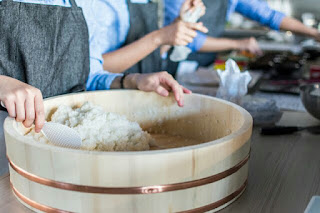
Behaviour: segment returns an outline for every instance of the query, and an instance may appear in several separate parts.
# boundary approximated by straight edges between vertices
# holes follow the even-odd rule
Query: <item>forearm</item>
[[[123,82],[124,89],[137,89],[137,77],[141,74],[130,74],[126,76]],[[110,88],[113,89],[120,89],[121,87],[121,76],[117,77],[116,77],[112,83]]]
[[[199,51],[202,52],[215,52],[226,51],[231,50],[238,49],[238,45],[236,40],[227,39],[221,38],[207,37],[202,47],[201,47]]]
[[[312,37],[316,37],[319,33],[316,29],[305,26],[304,24],[297,20],[293,18],[289,17],[285,17],[282,21],[280,27],[280,29],[288,31],[291,31],[295,33]]]
[[[104,61],[103,66],[104,70],[107,70],[114,73],[119,73],[123,72],[131,67],[150,54],[158,48],[161,44],[161,40],[159,39],[159,35],[160,31],[155,31],[150,33],[138,40],[119,49],[112,52],[107,53],[102,56]]]

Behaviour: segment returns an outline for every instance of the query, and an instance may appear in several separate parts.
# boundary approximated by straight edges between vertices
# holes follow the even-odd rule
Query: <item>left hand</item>
[[[206,8],[202,0],[185,0],[185,1],[182,6],[180,10],[180,20],[181,18],[186,12],[190,10],[190,11],[194,11],[197,7],[201,7],[202,9],[202,13],[199,15],[203,16],[206,12]]]
[[[157,72],[159,73],[141,74],[133,74],[128,76],[128,78],[132,78],[135,85],[137,89],[147,92],[155,92],[160,95],[166,97],[168,96],[171,90],[174,94],[175,99],[180,107],[184,107],[184,94],[189,94],[193,93],[189,90],[180,85],[172,76],[166,72]]]

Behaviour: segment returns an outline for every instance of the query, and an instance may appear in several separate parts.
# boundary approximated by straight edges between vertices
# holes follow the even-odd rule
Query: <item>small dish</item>
[[[316,83],[314,84],[310,84],[302,85],[300,88],[300,94],[302,102],[307,111],[314,117],[320,120],[320,83]]]

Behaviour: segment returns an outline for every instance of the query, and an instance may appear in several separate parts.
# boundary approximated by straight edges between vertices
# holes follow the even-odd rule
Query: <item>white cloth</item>
[[[8,173],[8,162],[6,156],[6,149],[4,136],[3,125],[5,118],[9,115],[6,112],[2,111],[0,111],[0,176],[4,175],[4,174]]]

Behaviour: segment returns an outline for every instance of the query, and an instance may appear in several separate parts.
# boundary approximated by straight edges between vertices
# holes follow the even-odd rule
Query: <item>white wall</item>
[[[291,15],[295,17],[300,18],[302,13],[305,12],[310,12],[314,13],[317,17],[319,20],[320,18],[320,0],[267,0],[272,7],[278,10],[280,10],[284,12],[289,15]]]

